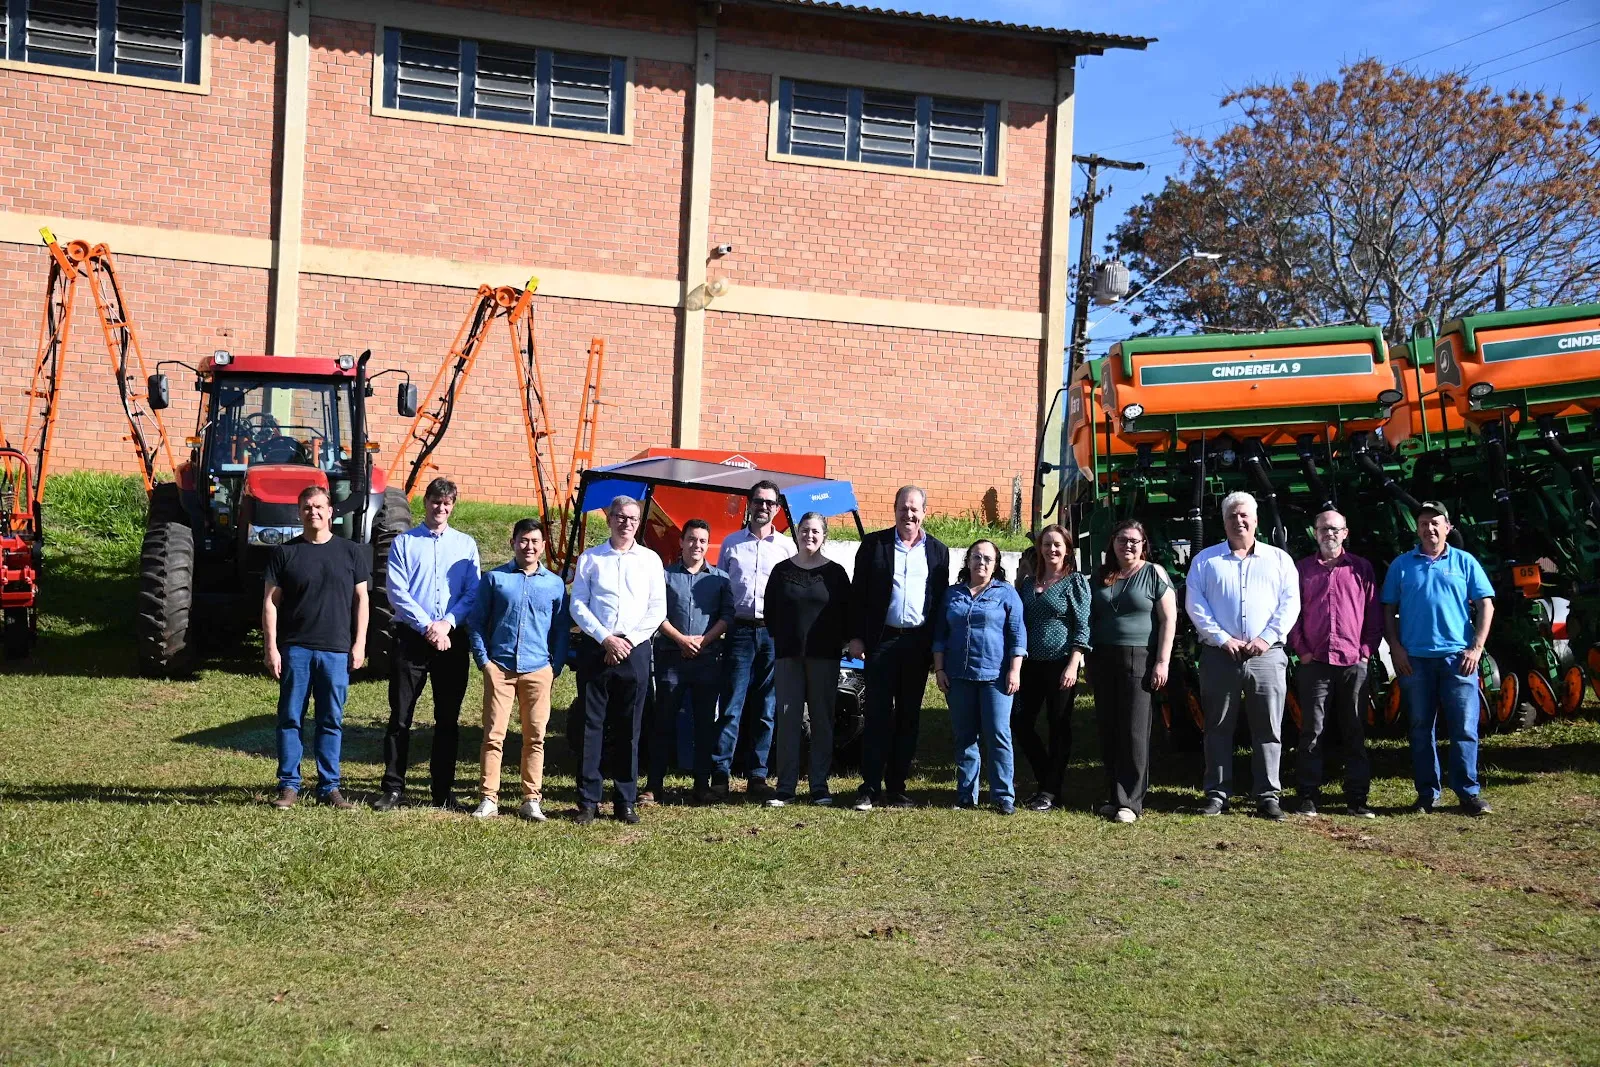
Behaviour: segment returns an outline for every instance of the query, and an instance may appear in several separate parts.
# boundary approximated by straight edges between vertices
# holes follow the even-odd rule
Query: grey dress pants
[[[791,799],[795,796],[799,775],[803,717],[809,708],[810,736],[809,784],[812,797],[828,794],[832,760],[834,715],[839,673],[838,658],[785,657],[776,660],[775,670],[776,722],[775,748],[776,792],[780,798]]]
[[[1262,655],[1236,661],[1220,648],[1208,645],[1202,649],[1199,667],[1200,696],[1205,716],[1204,745],[1205,771],[1204,786],[1207,797],[1226,801],[1230,794],[1233,767],[1234,739],[1241,710],[1248,722],[1252,745],[1253,794],[1258,803],[1280,796],[1281,727],[1287,692],[1287,654],[1281,646],[1275,646]]]

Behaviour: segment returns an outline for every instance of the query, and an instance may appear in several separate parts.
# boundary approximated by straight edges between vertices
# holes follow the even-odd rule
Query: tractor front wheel
[[[139,663],[143,672],[156,678],[191,674],[195,667],[195,647],[191,631],[194,579],[194,534],[186,525],[176,522],[156,522],[147,529],[140,558],[140,581],[135,626]]]

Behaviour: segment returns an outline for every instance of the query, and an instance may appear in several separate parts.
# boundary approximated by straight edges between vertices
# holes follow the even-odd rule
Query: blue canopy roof
[[[642,501],[648,487],[658,485],[744,496],[760,480],[776,483],[785,502],[796,517],[811,510],[829,517],[853,512],[859,508],[853,488],[849,481],[818,480],[813,477],[674,457],[649,457],[584,471],[577,509],[581,513],[603,508],[619,495]]]

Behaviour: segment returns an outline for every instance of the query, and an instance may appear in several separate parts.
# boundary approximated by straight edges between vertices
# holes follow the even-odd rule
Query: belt
[[[765,628],[767,624],[764,619],[749,618],[749,619],[736,617],[734,621],[736,625],[754,628]]]
[[[884,625],[883,630],[883,634],[894,635],[917,634],[924,632],[927,628],[927,624],[921,626],[904,628]]]

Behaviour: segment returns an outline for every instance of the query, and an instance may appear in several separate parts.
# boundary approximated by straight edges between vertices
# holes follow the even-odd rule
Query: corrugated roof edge
[[[1016,24],[996,21],[900,11],[839,2],[835,0],[722,0],[726,2],[743,5],[808,10],[819,14],[844,16],[870,20],[903,23],[909,22],[1014,38],[1027,38],[1068,46],[1088,54],[1102,54],[1104,50],[1113,48],[1143,50],[1158,39]]]

